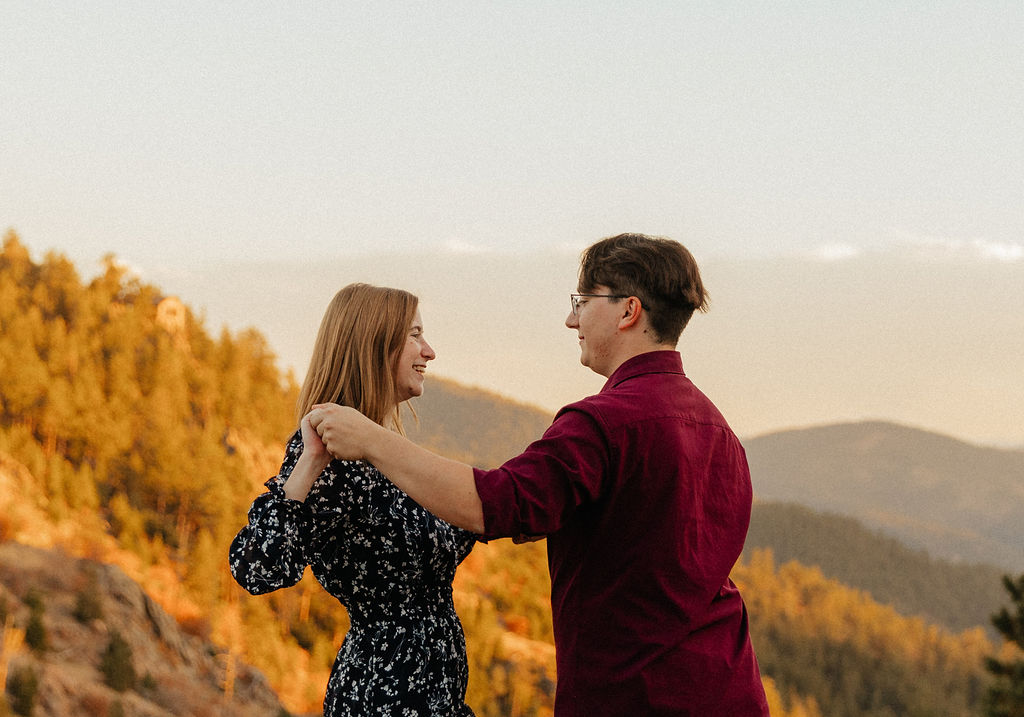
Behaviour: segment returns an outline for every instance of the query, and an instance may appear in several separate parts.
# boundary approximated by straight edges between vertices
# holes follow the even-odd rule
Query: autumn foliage
[[[74,554],[118,563],[182,624],[221,646],[225,692],[230,696],[232,665],[241,660],[258,666],[294,712],[318,709],[332,661],[349,625],[344,610],[308,576],[295,588],[257,599],[235,586],[226,568],[227,547],[263,481],[276,472],[285,440],[293,429],[294,379],[281,374],[267,341],[255,330],[212,334],[185,304],[136,278],[110,257],[100,275],[84,282],[68,259],[51,252],[37,264],[13,232],[7,233],[0,256],[0,461],[23,467],[9,493],[0,496],[0,539],[58,546]],[[920,619],[908,618],[798,563],[775,566],[769,552],[757,552],[733,571],[749,607],[753,636],[775,717],[816,717],[977,714],[988,683],[983,664],[993,648],[980,628],[955,635]],[[481,717],[550,715],[555,677],[544,544],[518,546],[501,541],[476,548],[456,577],[456,604],[465,626],[470,655],[470,703]],[[124,667],[130,646],[111,646],[111,666]],[[434,444],[460,445],[451,434],[433,439]]]

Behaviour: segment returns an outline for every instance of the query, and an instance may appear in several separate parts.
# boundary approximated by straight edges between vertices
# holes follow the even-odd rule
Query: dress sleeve
[[[235,537],[230,547],[229,562],[231,572],[237,583],[252,594],[263,594],[298,583],[310,561],[315,530],[315,520],[311,508],[304,502],[286,498],[283,492],[283,486],[302,452],[301,434],[296,433],[289,442],[280,472],[266,483],[268,491],[255,499],[248,512],[248,522]]]

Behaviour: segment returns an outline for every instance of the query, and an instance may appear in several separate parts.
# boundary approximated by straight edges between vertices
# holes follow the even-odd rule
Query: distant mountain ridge
[[[892,476],[904,465],[912,477],[937,471],[935,467],[918,468],[910,458],[920,452],[942,456],[944,451],[968,450],[967,461],[976,449],[986,458],[990,449],[998,457],[1007,452],[968,445],[954,439],[893,424],[876,422],[867,424],[840,425],[771,434],[744,442],[751,462],[756,498],[745,553],[769,547],[779,563],[795,560],[805,565],[819,567],[825,575],[870,594],[882,604],[890,604],[905,615],[920,615],[957,631],[980,625],[989,630],[989,616],[1006,600],[999,576],[1008,569],[995,555],[984,552],[985,541],[971,546],[970,559],[953,556],[912,536],[896,535],[868,521],[863,513],[847,512],[826,500],[815,500],[818,489],[809,466],[824,462],[824,456],[875,448],[881,453],[864,460],[850,460],[830,471],[831,480],[869,485],[875,480],[874,469],[883,481],[889,476],[895,494],[907,483]],[[543,433],[552,418],[542,410],[447,380],[434,378],[415,404],[420,423],[405,421],[410,437],[450,456],[494,466],[512,456]],[[893,499],[891,505],[906,509],[905,523],[927,521],[927,513],[918,515],[919,501]],[[792,481],[788,494],[771,484],[778,472]],[[843,476],[857,468],[865,473],[862,477]],[[1012,553],[1012,538],[1001,554]],[[787,502],[779,502],[778,494],[790,496]],[[826,497],[838,494],[829,488]],[[777,462],[765,464],[765,456]]]
[[[518,402],[481,389],[468,387],[447,379],[431,377],[428,381],[423,395],[412,401],[418,420],[413,420],[407,411],[402,417],[407,436],[449,457],[471,463],[483,468],[493,468],[519,453],[531,442],[539,438],[550,424],[553,416],[539,408]]]
[[[750,556],[760,549],[770,549],[777,564],[793,561],[820,569],[824,575],[850,587],[867,592],[879,603],[893,606],[900,614],[923,617],[957,632],[982,625],[994,640],[998,636],[989,619],[1007,600],[1000,577],[1006,572],[992,565],[954,563],[929,556],[925,550],[909,548],[898,539],[865,527],[856,519],[831,513],[822,513],[794,503],[771,503],[756,500],[744,549],[744,556]]]
[[[1024,571],[1024,451],[975,445],[947,436],[884,421],[829,425],[776,432],[744,440],[757,501],[791,503],[834,515],[821,517],[824,521],[844,515],[898,540],[911,550],[925,550],[931,557],[955,563],[994,566],[1005,571]],[[447,455],[494,468],[542,435],[553,417],[541,409],[444,379],[432,378],[423,396],[414,401],[419,422],[405,419],[409,437]]]
[[[1011,571],[1024,571],[1024,451],[998,449],[974,445],[946,436],[887,422],[874,421],[833,425],[773,433],[744,441],[758,500],[797,503],[818,510],[850,516],[933,556],[959,562],[992,564]]]

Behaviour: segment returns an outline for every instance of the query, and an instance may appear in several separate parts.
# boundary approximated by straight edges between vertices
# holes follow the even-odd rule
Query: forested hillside
[[[812,696],[821,714],[830,717],[890,717],[894,715],[977,715],[988,679],[977,665],[992,648],[981,627],[955,635],[922,619],[902,617],[890,607],[881,606],[863,592],[848,588],[823,576],[820,570],[792,562],[777,567],[769,551],[760,551],[734,569],[734,579],[741,587],[751,615],[751,634],[762,670],[773,679],[780,691]]]
[[[64,256],[50,253],[37,264],[13,233],[6,235],[0,257],[0,519],[0,538],[64,551],[120,565],[190,632],[220,644],[228,661],[246,661],[261,668],[291,710],[309,713],[319,708],[330,667],[348,625],[345,611],[308,576],[295,588],[264,597],[251,597],[234,584],[227,570],[226,549],[263,482],[277,471],[285,441],[292,430],[296,387],[276,369],[274,355],[260,334],[252,330],[212,336],[187,306],[131,276],[111,257],[100,276],[84,282]],[[458,578],[456,600],[470,637],[473,680],[470,689],[479,714],[543,713],[553,694],[554,666],[551,642],[531,639],[537,634],[550,635],[545,568],[533,571],[527,585],[509,585],[494,577],[487,555],[501,548],[486,545],[466,563]],[[539,411],[471,394],[449,382],[431,382],[437,405],[421,407],[423,421],[411,430],[431,446],[479,464],[493,463],[518,451],[547,424]],[[454,439],[427,427],[437,413],[460,425]],[[502,566],[499,574],[524,576],[528,561]],[[480,408],[491,420],[474,422],[467,413]]]
[[[937,558],[970,563],[986,563],[1014,573],[1024,569],[1024,451],[999,449],[969,444],[950,437],[885,422],[871,421],[786,431],[744,440],[757,498],[767,501],[800,503],[815,509],[851,516]]]
[[[754,505],[744,552],[748,555],[759,549],[771,549],[778,563],[796,561],[808,566],[819,567],[825,575],[851,587],[865,591],[881,604],[890,604],[901,614],[922,616],[955,631],[979,626],[989,627],[991,637],[997,635],[989,621],[991,616],[1005,601],[1006,595],[1001,583],[1002,571],[990,565],[953,563],[932,557],[923,550],[908,548],[896,539],[867,528],[853,518],[830,513],[820,513],[796,504],[757,501]]]
[[[295,588],[255,598],[235,586],[226,569],[226,549],[263,481],[276,472],[284,440],[292,430],[295,386],[277,370],[272,351],[257,331],[211,335],[187,306],[134,278],[110,259],[101,275],[84,282],[65,258],[52,253],[36,264],[11,232],[4,240],[0,266],[0,539],[50,548],[118,565],[188,631],[217,645],[225,665],[248,663],[261,669],[291,712],[314,712],[319,706],[331,662],[348,626],[344,611],[308,576]],[[768,553],[757,553],[735,570],[742,583],[775,717],[827,715],[974,715],[985,678],[980,658],[993,649],[979,629],[958,634],[906,617],[797,563],[776,567]],[[499,541],[476,548],[456,578],[456,604],[466,628],[471,664],[470,701],[479,716],[550,715],[554,675],[544,545]],[[477,464],[496,464],[539,434],[548,419],[538,412],[432,379],[420,405],[422,441]],[[28,614],[30,585],[7,586],[13,616]]]

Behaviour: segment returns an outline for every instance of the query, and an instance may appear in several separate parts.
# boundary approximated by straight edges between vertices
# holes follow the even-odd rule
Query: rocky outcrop
[[[30,637],[1,657],[9,665],[7,685],[9,693],[18,675],[32,671],[38,679],[34,714],[38,717],[105,717],[120,714],[130,717],[165,717],[174,716],[277,717],[286,713],[262,674],[220,648],[185,632],[143,589],[116,566],[74,558],[59,552],[6,541],[0,545],[0,625],[11,631],[25,631],[29,625],[34,603],[45,635],[45,649],[33,649]],[[136,677],[134,687],[120,691],[109,686],[101,669],[102,658],[116,632],[131,648],[131,665]]]

